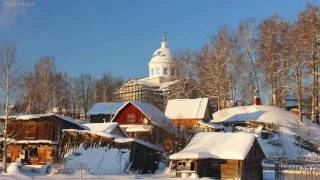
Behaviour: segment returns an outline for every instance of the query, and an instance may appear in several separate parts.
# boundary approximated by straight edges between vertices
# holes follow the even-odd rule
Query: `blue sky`
[[[297,0],[208,0],[197,1],[193,0],[164,0],[160,1],[152,0],[96,0],[92,1],[76,0],[14,0],[16,2],[35,3],[35,7],[5,7],[4,4],[12,0],[0,0],[0,41],[10,41],[18,46],[20,60],[28,67],[32,68],[35,62],[43,56],[55,56],[57,68],[62,71],[67,71],[69,75],[76,76],[81,72],[88,72],[99,78],[105,71],[127,78],[145,77],[149,74],[147,65],[154,51],[159,48],[162,37],[162,31],[166,30],[169,46],[174,52],[185,48],[198,49],[207,41],[208,36],[216,32],[217,27],[227,24],[232,28],[236,28],[239,21],[246,18],[255,18],[258,22],[276,13],[291,21],[295,19],[297,13],[304,10],[307,1]],[[316,3],[316,0],[307,2]]]

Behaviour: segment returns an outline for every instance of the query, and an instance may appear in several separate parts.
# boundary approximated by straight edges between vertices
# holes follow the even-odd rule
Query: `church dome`
[[[164,32],[164,35],[163,40],[161,43],[161,47],[154,52],[150,61],[148,64],[149,68],[149,77],[173,77],[178,75],[178,72],[176,68],[176,64],[174,60],[173,62],[173,57],[171,52],[169,48],[168,49],[168,44],[166,40],[166,32]]]
[[[157,49],[153,54],[150,62],[148,63],[150,64],[163,62],[164,63],[169,62],[173,62],[173,59],[171,51],[168,47],[168,43],[166,41],[162,41],[164,42],[161,42],[161,48]]]

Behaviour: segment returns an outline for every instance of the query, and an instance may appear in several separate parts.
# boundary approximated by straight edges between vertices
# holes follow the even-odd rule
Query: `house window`
[[[168,75],[168,68],[164,68],[164,75]]]
[[[171,68],[171,75],[175,75],[175,69],[173,68]]]
[[[127,114],[126,121],[129,122],[135,122],[135,118],[136,120],[135,115],[136,114]]]
[[[160,75],[160,68],[158,66],[156,69],[156,75]]]
[[[190,171],[194,171],[194,162],[190,161],[180,161],[179,163],[178,161],[178,165],[177,167],[178,171],[187,171],[185,170]]]
[[[152,67],[151,69],[151,75],[155,74],[154,73],[154,69]]]

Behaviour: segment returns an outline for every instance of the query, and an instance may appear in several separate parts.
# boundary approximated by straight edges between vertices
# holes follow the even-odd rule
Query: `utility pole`
[[[112,118],[112,110],[113,106],[114,105],[110,104],[110,118],[109,122],[111,122]]]

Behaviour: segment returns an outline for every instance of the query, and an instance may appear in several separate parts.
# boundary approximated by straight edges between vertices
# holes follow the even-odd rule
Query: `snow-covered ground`
[[[150,180],[156,179],[167,180],[178,180],[182,178],[175,178],[175,174],[167,171],[168,172],[164,172],[157,174],[135,175],[131,174],[113,175],[94,175],[88,174],[85,172],[82,173],[82,179],[88,179],[97,180],[101,179],[112,180],[135,180],[139,179]],[[55,175],[35,174],[37,173],[30,174],[32,173],[24,174],[19,173],[13,174],[0,174],[0,179],[12,179],[31,180],[52,179],[62,179],[79,180],[80,178],[80,173],[81,172],[77,171],[70,175],[62,174]],[[264,180],[274,180],[275,178],[274,171],[270,170],[266,170],[265,172],[264,170]],[[199,178],[197,179],[206,180],[210,180],[213,178]],[[193,178],[186,178],[189,179],[195,179]]]

